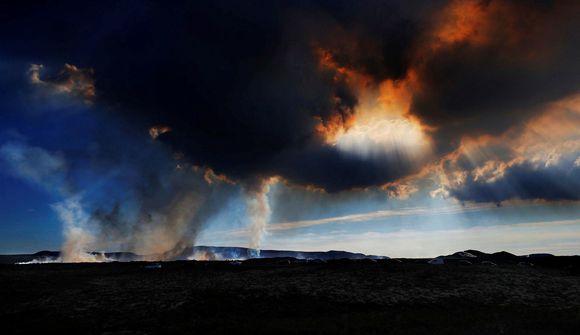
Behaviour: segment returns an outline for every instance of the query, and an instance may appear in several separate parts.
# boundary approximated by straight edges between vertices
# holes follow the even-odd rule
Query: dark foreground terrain
[[[522,264],[457,264],[431,265],[413,260],[358,260],[341,260],[325,262],[293,262],[282,259],[247,262],[204,262],[186,261],[162,263],[161,268],[151,268],[152,263],[136,262],[127,263],[0,265],[0,320],[3,334],[28,333],[134,334],[201,333],[318,333],[337,334],[360,333],[419,334],[578,334],[580,327],[580,276],[575,265],[577,258],[568,258],[553,264],[529,266]]]

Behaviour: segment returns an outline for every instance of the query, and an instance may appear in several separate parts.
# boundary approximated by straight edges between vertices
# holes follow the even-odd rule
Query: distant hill
[[[386,256],[367,255],[360,253],[355,253],[335,250],[327,251],[314,252],[279,250],[258,250],[240,247],[226,247],[197,246],[188,248],[181,253],[170,260],[186,260],[190,259],[209,260],[226,260],[241,259],[264,258],[286,258],[331,260],[338,259],[386,259]],[[33,254],[11,255],[0,255],[0,264],[8,264],[32,262],[46,262],[57,261],[60,256],[60,251],[48,251],[44,250]],[[145,259],[151,259],[162,258],[155,255],[139,255],[129,252],[104,252],[105,257],[111,260],[123,262],[136,261],[141,261]]]
[[[576,262],[579,256],[557,256],[547,253],[536,253],[520,256],[504,251],[492,253],[487,253],[471,249],[469,250],[462,251],[449,255],[445,255],[439,256],[429,261],[432,264],[450,264],[454,263],[467,264],[466,262],[473,264],[517,265],[526,266],[540,265],[550,267],[560,267],[570,263],[570,261]]]
[[[232,260],[285,258],[287,259],[327,261],[345,259],[354,260],[375,259],[373,260],[389,259],[389,257],[335,250],[325,251],[258,250],[240,247],[228,247],[197,246],[187,248],[180,254],[169,260]],[[472,264],[521,265],[537,265],[551,267],[564,267],[577,262],[580,256],[556,256],[546,253],[538,253],[520,256],[504,251],[492,253],[487,253],[476,250],[471,249],[447,255],[442,255],[433,259],[429,258],[411,259],[399,258],[390,262],[401,262],[441,264]],[[0,255],[0,264],[9,264],[33,262],[38,263],[59,261],[60,252],[43,250],[33,254],[9,255]],[[164,259],[159,255],[139,255],[129,252],[105,252],[105,257],[111,261],[125,262]],[[92,254],[101,254],[95,252]]]
[[[44,258],[42,257],[49,258],[56,258],[60,257],[60,252],[58,251],[52,251],[42,250],[44,251],[40,251],[32,255],[38,258]]]
[[[383,259],[388,257],[384,256],[368,255],[343,251],[335,251],[337,250],[315,252],[280,250],[262,250],[258,251],[254,249],[238,247],[221,247],[199,246],[186,249],[179,258],[185,258],[197,255],[202,258],[205,254],[208,259],[239,259],[262,258],[274,258],[289,257],[299,259],[318,259],[322,260],[345,259]]]

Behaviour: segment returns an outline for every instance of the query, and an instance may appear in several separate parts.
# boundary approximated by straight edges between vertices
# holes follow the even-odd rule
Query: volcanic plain
[[[427,260],[406,259],[303,261],[290,258],[259,259],[244,261],[179,261],[158,263],[138,262],[124,262],[73,264],[0,264],[0,320],[3,334],[25,334],[29,333],[58,334],[72,333],[83,334],[252,333],[294,334],[299,333],[341,334],[576,334],[580,326],[580,274],[578,257],[546,257],[531,262],[509,261],[450,262],[442,265],[427,264]]]

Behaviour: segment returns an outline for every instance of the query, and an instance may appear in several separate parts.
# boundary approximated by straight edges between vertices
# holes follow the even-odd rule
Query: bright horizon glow
[[[523,255],[542,252],[560,255],[571,255],[578,254],[580,250],[580,218],[575,205],[571,204],[568,213],[553,213],[546,219],[538,218],[532,213],[545,211],[544,204],[531,204],[523,202],[516,202],[500,207],[490,204],[472,204],[468,205],[452,204],[445,206],[402,208],[390,210],[379,210],[355,214],[326,217],[316,219],[274,223],[270,224],[262,248],[283,250],[314,251],[340,250],[393,257],[432,257],[469,249],[475,249],[486,252],[496,252],[504,250],[516,254]],[[250,234],[248,228],[218,230],[210,228],[203,232],[198,240],[197,245],[227,246],[243,245]],[[530,216],[522,215],[532,212]]]

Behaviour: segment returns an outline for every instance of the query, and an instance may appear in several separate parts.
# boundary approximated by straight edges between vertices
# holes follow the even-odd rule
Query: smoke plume
[[[244,194],[246,198],[248,217],[250,221],[250,248],[256,250],[259,256],[261,243],[271,216],[271,210],[268,198],[268,195],[271,185],[277,182],[277,178],[267,178],[249,185],[244,185]]]

